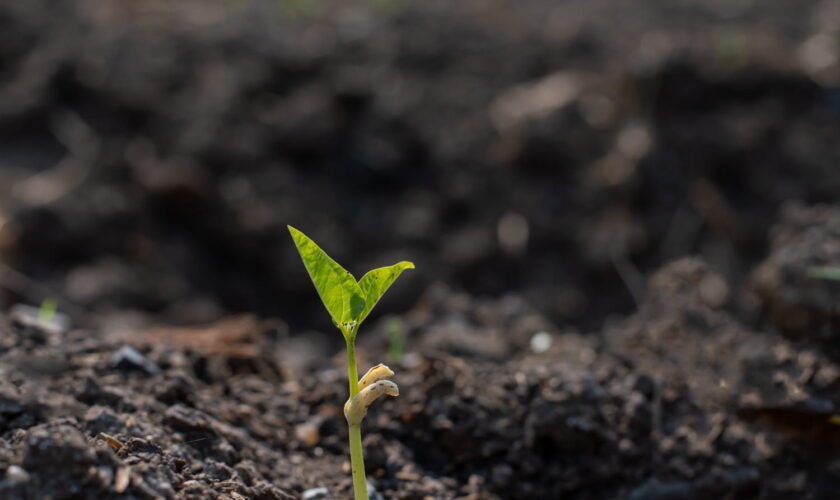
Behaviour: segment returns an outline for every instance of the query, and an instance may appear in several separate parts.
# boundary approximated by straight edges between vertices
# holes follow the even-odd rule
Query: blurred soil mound
[[[117,321],[196,323],[239,311],[282,316],[294,324],[312,325],[321,312],[284,232],[286,222],[303,228],[340,260],[362,270],[409,254],[423,269],[387,300],[406,308],[433,279],[478,295],[519,291],[552,320],[588,329],[600,327],[606,315],[631,312],[644,275],[680,255],[699,254],[737,284],[765,252],[767,230],[784,200],[833,201],[840,187],[840,147],[835,139],[840,116],[836,35],[840,27],[839,2],[655,2],[642,5],[603,0],[588,2],[506,1],[379,3],[250,1],[204,2],[36,1],[0,5],[0,243],[4,262],[100,319],[130,311]],[[38,303],[46,292],[6,279],[7,299]]]

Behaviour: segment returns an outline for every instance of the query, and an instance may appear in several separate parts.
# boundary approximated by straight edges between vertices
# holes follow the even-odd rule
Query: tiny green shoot
[[[404,326],[402,320],[397,317],[391,317],[385,323],[385,327],[387,338],[387,355],[390,362],[397,363],[401,363],[405,352],[405,341]]]
[[[812,278],[837,280],[840,280],[840,267],[826,266],[814,266],[808,268],[807,275]]]
[[[56,300],[52,298],[48,297],[41,304],[39,308],[37,317],[40,324],[51,324],[55,317],[57,310],[58,305]]]
[[[387,366],[380,364],[371,368],[362,378],[358,379],[355,357],[355,340],[360,326],[383,295],[405,269],[414,269],[414,263],[405,261],[386,267],[371,270],[358,281],[347,271],[331,258],[313,241],[297,229],[288,226],[290,233],[310,277],[335,326],[340,330],[345,339],[347,350],[349,389],[349,397],[344,407],[344,413],[348,424],[352,474],[355,500],[368,500],[361,436],[361,423],[373,401],[383,395],[397,396],[399,392],[397,385],[388,379],[395,374]]]

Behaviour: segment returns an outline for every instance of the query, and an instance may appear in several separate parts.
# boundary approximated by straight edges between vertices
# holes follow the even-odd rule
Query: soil
[[[813,266],[840,266],[840,59],[836,53],[840,6],[836,1],[766,2],[479,1],[451,2],[204,2],[33,0],[0,6],[0,498],[204,498],[305,499],[351,497],[343,407],[347,385],[341,344],[295,254],[284,225],[298,226],[354,271],[411,258],[417,265],[382,302],[365,327],[359,340],[360,369],[382,361],[394,368],[401,396],[376,403],[364,425],[368,478],[377,495],[387,499],[574,499],[840,498],[840,352],[837,348],[840,282],[809,276]],[[387,338],[397,332],[407,340],[403,356],[389,355]],[[51,320],[38,319],[38,305],[56,299],[60,313]]]
[[[816,348],[745,328],[723,308],[727,298],[726,282],[699,259],[682,259],[655,273],[640,311],[608,329],[602,338],[557,331],[519,297],[479,300],[441,288],[431,291],[406,315],[402,326],[416,348],[393,364],[402,395],[377,405],[364,423],[370,482],[384,498],[634,498],[830,498],[838,492],[840,426],[830,421],[837,409],[840,366]],[[7,470],[0,487],[3,498],[299,498],[312,489],[327,487],[329,499],[350,497],[345,428],[341,409],[346,388],[342,358],[323,355],[308,363],[297,357],[296,341],[278,324],[242,316],[209,326],[137,332],[130,338],[107,338],[88,331],[45,330],[20,312],[3,323],[0,466]],[[362,367],[387,357],[381,321],[360,345]],[[542,353],[529,352],[529,332],[546,327],[553,343]]]

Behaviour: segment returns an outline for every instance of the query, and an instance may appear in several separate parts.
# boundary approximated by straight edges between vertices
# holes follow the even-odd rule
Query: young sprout
[[[389,361],[396,363],[401,363],[405,352],[405,341],[404,326],[402,320],[396,317],[388,319],[385,324],[385,328],[388,342],[387,354]]]
[[[53,321],[56,315],[58,305],[56,300],[52,298],[48,297],[41,304],[39,308],[37,317],[39,322],[43,324],[51,324]]]
[[[840,267],[824,266],[815,266],[808,268],[807,273],[808,277],[823,279],[840,280]]]
[[[289,231],[313,283],[334,324],[341,332],[345,339],[347,350],[349,389],[349,397],[344,407],[344,413],[348,424],[352,474],[355,500],[368,500],[361,437],[361,423],[373,401],[383,395],[398,396],[399,392],[397,385],[388,379],[395,373],[382,363],[373,367],[359,380],[355,358],[355,340],[359,327],[382,296],[404,270],[414,268],[414,263],[403,261],[391,266],[371,270],[358,281],[347,271],[332,259],[309,238],[295,228],[288,226]]]

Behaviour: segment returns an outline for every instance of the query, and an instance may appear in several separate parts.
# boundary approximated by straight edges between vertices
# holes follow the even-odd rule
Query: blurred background
[[[556,323],[596,330],[609,315],[630,313],[643,292],[646,273],[681,255],[700,254],[736,284],[766,251],[768,231],[783,203],[834,201],[840,191],[840,41],[840,1],[547,1],[332,1],[328,0],[132,1],[30,1],[0,6],[0,247],[4,269],[2,301],[36,302],[54,295],[65,308],[96,315],[97,321],[195,323],[241,310],[285,318],[295,326],[330,328],[284,229],[287,223],[300,227],[355,273],[410,257],[420,269],[393,291],[382,309],[406,308],[434,281],[480,296],[519,292]]]

